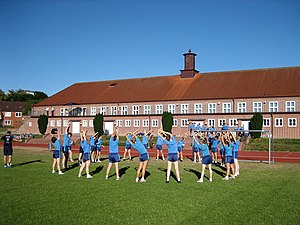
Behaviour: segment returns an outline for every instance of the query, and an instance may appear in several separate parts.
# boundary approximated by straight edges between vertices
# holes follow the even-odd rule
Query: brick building
[[[5,127],[9,127],[18,128],[23,122],[23,114],[22,114],[24,107],[24,102],[16,102],[4,101],[0,101],[0,121],[2,126]]]
[[[187,132],[187,126],[190,121],[202,124],[205,122],[219,130],[225,122],[231,126],[237,123],[248,129],[250,119],[254,112],[262,112],[264,119],[263,129],[272,130],[274,137],[300,138],[299,122],[300,118],[300,67],[291,67],[235,71],[202,73],[196,70],[195,65],[196,54],[190,51],[184,54],[184,69],[177,75],[144,78],[104,81],[80,83],[76,83],[35,105],[32,109],[32,116],[21,128],[27,132],[38,133],[37,126],[38,115],[45,114],[49,115],[49,130],[54,127],[60,127],[62,131],[64,126],[71,122],[72,133],[77,133],[82,129],[93,130],[93,118],[98,113],[103,113],[105,117],[105,128],[111,132],[114,122],[119,126],[121,134],[138,129],[142,131],[150,129],[157,131],[160,127],[161,114],[165,111],[170,111],[174,117],[173,133],[180,134]]]

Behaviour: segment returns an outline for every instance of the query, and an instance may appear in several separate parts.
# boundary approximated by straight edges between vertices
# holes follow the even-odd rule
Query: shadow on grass
[[[200,179],[201,175],[201,173],[193,169],[190,169],[184,168],[185,171],[193,173],[197,176],[198,179]]]
[[[131,166],[128,166],[124,167],[119,170],[119,174],[120,178],[123,176],[130,167]]]
[[[194,161],[194,158],[191,156],[187,156],[185,157],[191,161]]]
[[[30,164],[35,163],[42,163],[42,161],[40,160],[34,160],[30,161],[21,163],[13,164],[13,167],[17,167]]]
[[[227,174],[224,172],[222,172],[226,170],[226,169],[222,167],[219,168],[222,168],[223,171],[215,170],[217,169],[212,168],[212,171],[219,175],[223,177]]]
[[[144,178],[146,179],[152,174],[146,170],[145,173],[145,177]],[[137,167],[133,169],[137,170],[135,171],[137,171],[138,168]],[[141,171],[142,171],[142,170],[141,169]]]
[[[76,163],[72,163],[74,164],[68,166],[68,167],[64,169],[64,171],[68,171],[80,166],[78,164],[76,161]]]
[[[98,166],[94,171],[90,172],[90,173],[92,176],[101,172],[104,166],[102,165]]]
[[[171,169],[170,175],[173,179],[177,181],[176,175],[174,174],[172,170]],[[165,173],[167,177],[167,169],[159,168],[157,169],[163,172],[165,172]]]
[[[127,159],[123,157],[122,158],[123,162],[124,161],[128,160],[131,161],[135,158],[138,156],[133,156],[132,155],[131,160],[128,158]]]

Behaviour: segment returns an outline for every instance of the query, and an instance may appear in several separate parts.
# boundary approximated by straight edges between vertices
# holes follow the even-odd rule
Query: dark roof
[[[35,105],[40,106],[65,105],[71,102],[75,104],[92,104],[111,103],[159,101],[203,100],[214,99],[247,98],[274,97],[285,97],[300,96],[300,67],[287,67],[285,68],[277,68],[236,71],[220,72],[198,73],[192,78],[181,78],[180,75],[154,77],[119,80],[94,82],[76,83]]]
[[[0,111],[13,112],[23,112],[24,107],[25,103],[23,102],[18,102],[4,101],[0,101]]]

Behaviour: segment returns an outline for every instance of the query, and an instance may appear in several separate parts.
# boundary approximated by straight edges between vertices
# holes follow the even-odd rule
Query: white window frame
[[[295,112],[296,110],[296,102],[294,101],[286,101],[285,104],[286,105],[285,109],[286,107],[285,111],[288,112]]]
[[[151,123],[152,125],[152,127],[158,127],[158,120],[156,119],[152,119]]]
[[[262,112],[263,110],[263,103],[261,102],[253,102],[253,112]]]
[[[144,105],[144,114],[147,115],[151,114],[151,105]]]
[[[104,106],[100,106],[99,109],[99,113],[103,115],[106,115],[106,108],[108,107]]]
[[[237,111],[239,113],[244,113],[248,110],[246,110],[247,104],[246,102],[238,102],[237,106],[238,104]]]
[[[88,127],[88,120],[82,120],[82,127]]]
[[[218,127],[223,127],[224,124],[226,124],[226,119],[220,118],[222,119],[218,119]]]
[[[168,104],[168,112],[172,114],[175,114],[176,110],[175,112],[176,108],[176,105],[174,104]]]
[[[231,127],[235,127],[236,125],[237,123],[238,125],[237,120],[236,118],[230,118],[229,121],[229,126]]]
[[[50,120],[50,127],[55,127],[55,120]]]
[[[283,118],[275,118],[275,127],[283,127]]]
[[[195,103],[194,106],[194,113],[199,114],[203,113],[202,112],[202,104],[200,103]]]
[[[210,126],[211,128],[211,126],[215,127],[215,119],[208,119],[208,126]]]
[[[297,118],[288,118],[288,127],[297,127]],[[294,121],[292,125],[291,122],[291,121]]]
[[[263,127],[270,127],[271,119],[269,118],[263,118]]]
[[[142,126],[145,127],[149,127],[149,119],[144,119],[142,122]]]
[[[95,107],[90,107],[90,115],[96,115],[97,111],[97,108]]]
[[[189,105],[187,104],[181,104],[181,114],[188,114],[189,112]]]
[[[5,112],[4,116],[7,117],[11,117],[11,112]]]
[[[33,123],[31,122],[29,122],[28,125],[30,127],[32,127]]]
[[[69,114],[68,109],[66,108],[61,108],[60,111],[60,116],[68,116]]]
[[[131,127],[131,120],[125,120],[125,127]]]
[[[110,109],[110,114],[113,115],[117,115],[118,108],[116,107],[118,106],[111,106]]]
[[[269,104],[269,112],[278,112],[278,101],[270,101]]]
[[[93,120],[89,120],[89,127],[94,127]]]
[[[128,115],[128,106],[120,106],[121,111],[121,115]]]
[[[188,119],[181,119],[181,127],[188,127]]]
[[[173,119],[173,127],[177,127],[178,125],[178,119]]]
[[[140,120],[136,119],[133,121],[134,127],[140,127]]]
[[[117,120],[116,123],[117,127],[122,127],[123,123],[122,120]]]
[[[85,107],[80,108],[82,109],[81,112],[81,116],[86,116],[87,114],[87,108]]]
[[[15,117],[22,117],[22,112],[15,112]]]
[[[57,120],[56,122],[56,126],[59,127],[61,127],[61,120]]]
[[[155,110],[156,114],[161,115],[159,114],[163,114],[163,105],[161,104],[157,105],[155,105]]]
[[[228,103],[223,103],[222,106],[222,112],[225,113],[231,113],[231,103],[230,103],[226,102]]]
[[[63,120],[63,126],[66,127],[69,125],[69,121],[67,120]]]
[[[208,113],[216,113],[216,103],[209,103],[208,106]]]
[[[12,120],[5,120],[4,122],[5,126],[10,126],[12,124],[11,121]]]
[[[139,115],[139,105],[133,105],[132,108],[132,115]]]

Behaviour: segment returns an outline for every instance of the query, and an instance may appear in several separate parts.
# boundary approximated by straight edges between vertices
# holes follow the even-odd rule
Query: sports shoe
[[[164,158],[161,160],[165,161],[165,158]]]
[[[79,179],[81,176],[81,174],[78,174]]]
[[[94,177],[89,174],[87,174],[87,178],[90,179]]]
[[[156,158],[156,161],[158,161],[158,158]]]
[[[61,171],[58,172],[59,175],[63,175],[64,173]]]
[[[147,181],[143,178],[139,181],[143,183],[144,182],[145,182]]]
[[[181,180],[177,180],[177,183],[181,183]]]
[[[194,160],[193,163],[196,163],[196,160]]]
[[[222,178],[222,180],[229,180],[229,177],[228,176],[224,176],[226,177]]]
[[[52,170],[52,174],[56,173],[55,172],[55,170]]]
[[[97,162],[99,162],[100,164],[101,160],[99,158]]]
[[[203,179],[200,179],[196,182],[200,183],[203,183]]]
[[[213,181],[211,177],[209,180],[209,182],[212,182]]]
[[[121,179],[120,178],[118,175],[116,179],[117,181]]]
[[[136,181],[137,184],[139,182],[139,178],[137,176]]]
[[[232,175],[228,178],[231,179],[235,179],[235,175]]]
[[[72,159],[69,161],[74,162],[74,160]]]
[[[4,164],[4,168],[8,167],[6,166],[8,165]]]
[[[106,176],[105,179],[108,180],[108,176]]]
[[[169,180],[166,180],[166,183],[169,183]]]

